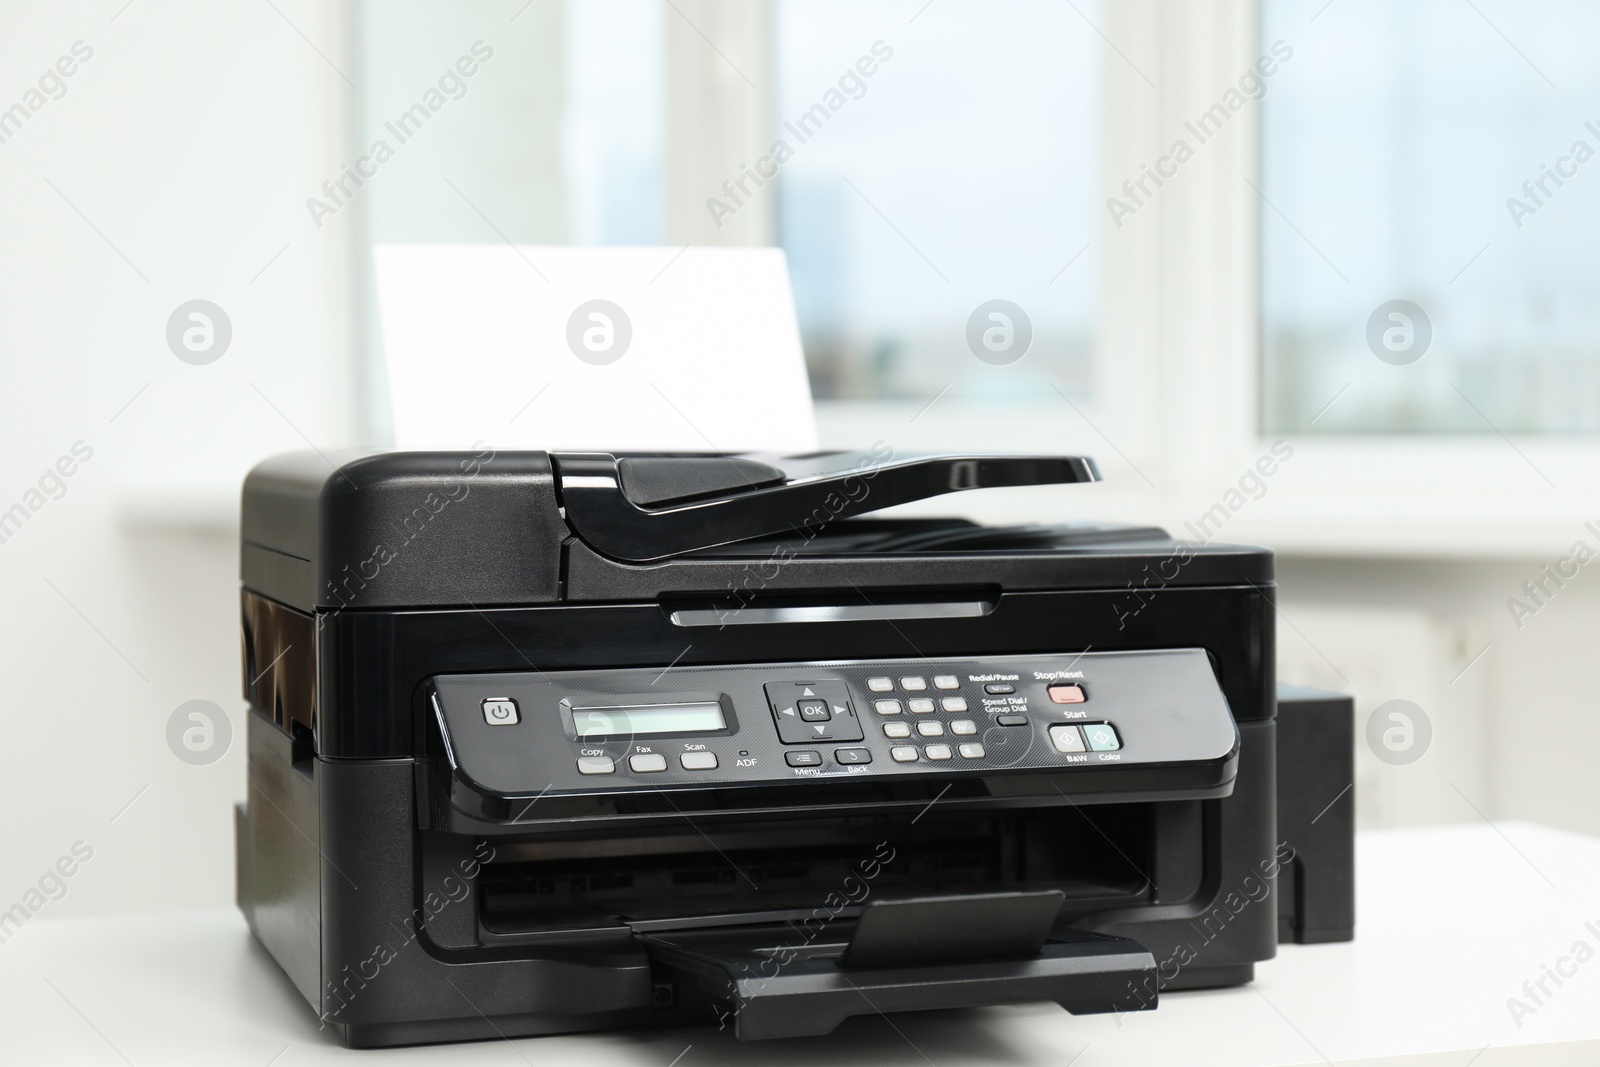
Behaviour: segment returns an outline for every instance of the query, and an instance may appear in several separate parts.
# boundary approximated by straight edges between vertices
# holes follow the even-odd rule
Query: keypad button
[[[928,687],[925,678],[918,676],[907,676],[900,679],[900,683],[903,688],[908,691],[923,691]]]
[[[718,768],[718,760],[715,753],[703,751],[682,753],[680,757],[681,766],[687,770],[709,770]]]
[[[1087,739],[1090,750],[1099,752],[1120,750],[1121,746],[1115,727],[1105,723],[1083,725],[1083,731]]]
[[[865,748],[842,748],[835,750],[834,755],[837,762],[841,764],[866,764],[872,762],[872,754],[870,750]]]
[[[667,764],[665,756],[660,754],[640,754],[629,757],[629,766],[632,771],[642,773],[657,772],[666,770]]]
[[[960,745],[958,749],[959,753],[963,758],[974,759],[979,759],[985,756],[985,747],[980,743],[966,743]]]
[[[1052,702],[1059,704],[1074,704],[1086,702],[1086,693],[1080,684],[1054,684],[1047,687],[1047,694]]]
[[[891,756],[894,761],[903,763],[916,762],[918,758],[918,750],[913,746],[896,746],[891,749]]]
[[[948,760],[952,757],[952,752],[949,746],[944,744],[925,745],[924,754],[931,760]]]
[[[951,732],[958,735],[972,735],[977,733],[977,725],[973,720],[967,719],[959,719],[951,722],[950,725]]]
[[[615,765],[612,758],[600,756],[601,757],[582,757],[577,760],[577,767],[581,774],[588,775],[600,775],[614,773]]]
[[[500,697],[483,699],[482,710],[486,723],[499,726],[504,725],[516,725],[519,721],[518,707],[514,699]]]
[[[811,750],[794,750],[785,752],[785,762],[792,767],[811,767],[820,766],[822,762],[821,753]]]
[[[1000,695],[1011,694],[1015,692],[1015,686],[1010,683],[989,683],[984,685],[984,691],[989,694],[994,695]]]
[[[1085,745],[1076,725],[1055,725],[1050,727],[1049,731],[1052,743],[1057,751],[1067,753],[1085,752]]]
[[[1024,726],[1028,724],[1028,716],[1017,714],[998,715],[994,721],[1001,726]]]
[[[874,706],[878,714],[887,716],[901,714],[903,709],[900,701],[896,699],[881,699],[874,702]]]
[[[932,713],[935,709],[935,703],[933,699],[929,698],[912,698],[907,703],[910,711],[916,714],[927,714]]]
[[[941,705],[944,711],[949,712],[964,712],[968,710],[968,703],[964,697],[947,697],[942,699]]]
[[[948,674],[935,676],[933,683],[936,688],[945,690],[949,690],[958,688],[960,683],[957,676]]]
[[[942,723],[937,721],[923,721],[917,723],[917,732],[922,736],[943,736],[944,732],[944,727]]]
[[[911,732],[911,728],[909,724],[905,722],[892,722],[884,725],[883,731],[886,737],[893,738],[905,738],[910,736]]]
[[[890,692],[893,690],[893,680],[887,677],[876,677],[867,679],[867,686],[870,691],[875,693]]]

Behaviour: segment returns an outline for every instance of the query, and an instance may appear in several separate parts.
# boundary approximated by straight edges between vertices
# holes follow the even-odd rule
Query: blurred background
[[[221,905],[232,899],[232,804],[244,794],[237,574],[238,482],[254,460],[282,450],[385,444],[391,431],[369,251],[378,242],[781,246],[787,251],[824,444],[1089,453],[1108,475],[1097,487],[970,493],[920,508],[990,521],[1157,520],[1179,535],[1262,542],[1279,551],[1279,676],[1357,695],[1359,822],[1364,828],[1522,818],[1600,835],[1594,763],[1600,744],[1593,643],[1600,615],[1600,389],[1600,72],[1591,59],[1600,10],[1577,0],[1304,0],[471,0],[0,1],[0,359],[0,641],[7,684],[0,714],[8,749],[0,906],[15,900],[79,840],[95,852],[51,915]],[[964,338],[969,314],[992,298],[1025,308],[1034,336],[1025,357],[1000,366],[975,359]],[[706,204],[820,101],[830,112],[769,181],[719,225]],[[211,763],[181,761],[167,740],[175,709],[195,699],[222,707],[234,738]],[[209,364],[175,358],[168,320],[196,299],[221,310],[227,349]],[[465,56],[477,61],[402,144],[388,131]],[[1369,718],[1388,730],[1393,700],[1408,701],[1414,747],[1399,756],[1365,740]],[[381,138],[394,150],[359,183],[336,184]],[[1279,441],[1290,453],[1267,479],[1246,474]],[[875,72],[842,84],[864,56]]]

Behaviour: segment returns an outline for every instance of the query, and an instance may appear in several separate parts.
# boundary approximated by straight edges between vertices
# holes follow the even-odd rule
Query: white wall
[[[59,99],[47,103],[0,147],[0,345],[0,510],[24,499],[43,473],[81,439],[94,455],[0,549],[0,652],[7,773],[0,777],[0,907],[9,907],[80,838],[95,851],[47,914],[217,904],[232,896],[230,805],[244,794],[240,745],[210,767],[180,763],[165,744],[167,718],[181,702],[203,698],[224,707],[241,729],[236,546],[233,530],[197,527],[188,520],[232,510],[240,474],[254,458],[283,449],[342,444],[350,432],[351,391],[346,346],[345,227],[311,227],[303,202],[336,167],[342,78],[300,34],[337,61],[343,45],[334,5],[298,0],[261,4],[213,4],[110,0],[101,3],[0,4],[0,107],[9,107],[78,40],[93,50]],[[166,347],[166,322],[176,305],[196,297],[215,301],[231,319],[234,339],[222,359],[206,367],[184,364]]]
[[[1358,697],[1358,730],[1380,702],[1407,698],[1423,708],[1434,727],[1434,747],[1417,763],[1396,767],[1376,761],[1358,736],[1358,785],[1365,793],[1359,812],[1370,822],[1392,825],[1423,822],[1525,819],[1600,836],[1600,806],[1595,799],[1595,756],[1600,750],[1600,671],[1593,640],[1600,627],[1600,570],[1584,567],[1518,627],[1505,603],[1546,565],[1565,553],[1571,542],[1554,544],[1544,559],[1470,560],[1283,558],[1278,561],[1283,614],[1293,625],[1279,624],[1280,668],[1286,678],[1339,686],[1348,675]]]

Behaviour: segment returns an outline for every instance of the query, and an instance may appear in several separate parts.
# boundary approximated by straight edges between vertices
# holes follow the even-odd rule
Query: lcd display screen
[[[595,707],[573,707],[572,712],[573,725],[579,738],[653,735],[710,732],[726,729],[726,723],[720,703],[714,701],[684,703]]]

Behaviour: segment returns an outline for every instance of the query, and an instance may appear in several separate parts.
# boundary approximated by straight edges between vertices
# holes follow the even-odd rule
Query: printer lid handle
[[[968,489],[1100,481],[1096,463],[1089,457],[958,454],[896,454],[878,451],[821,453],[792,457],[719,455],[615,455],[607,453],[551,453],[567,524],[583,541],[602,554],[625,561],[646,562],[790,531],[808,538],[833,521],[916,500]]]

